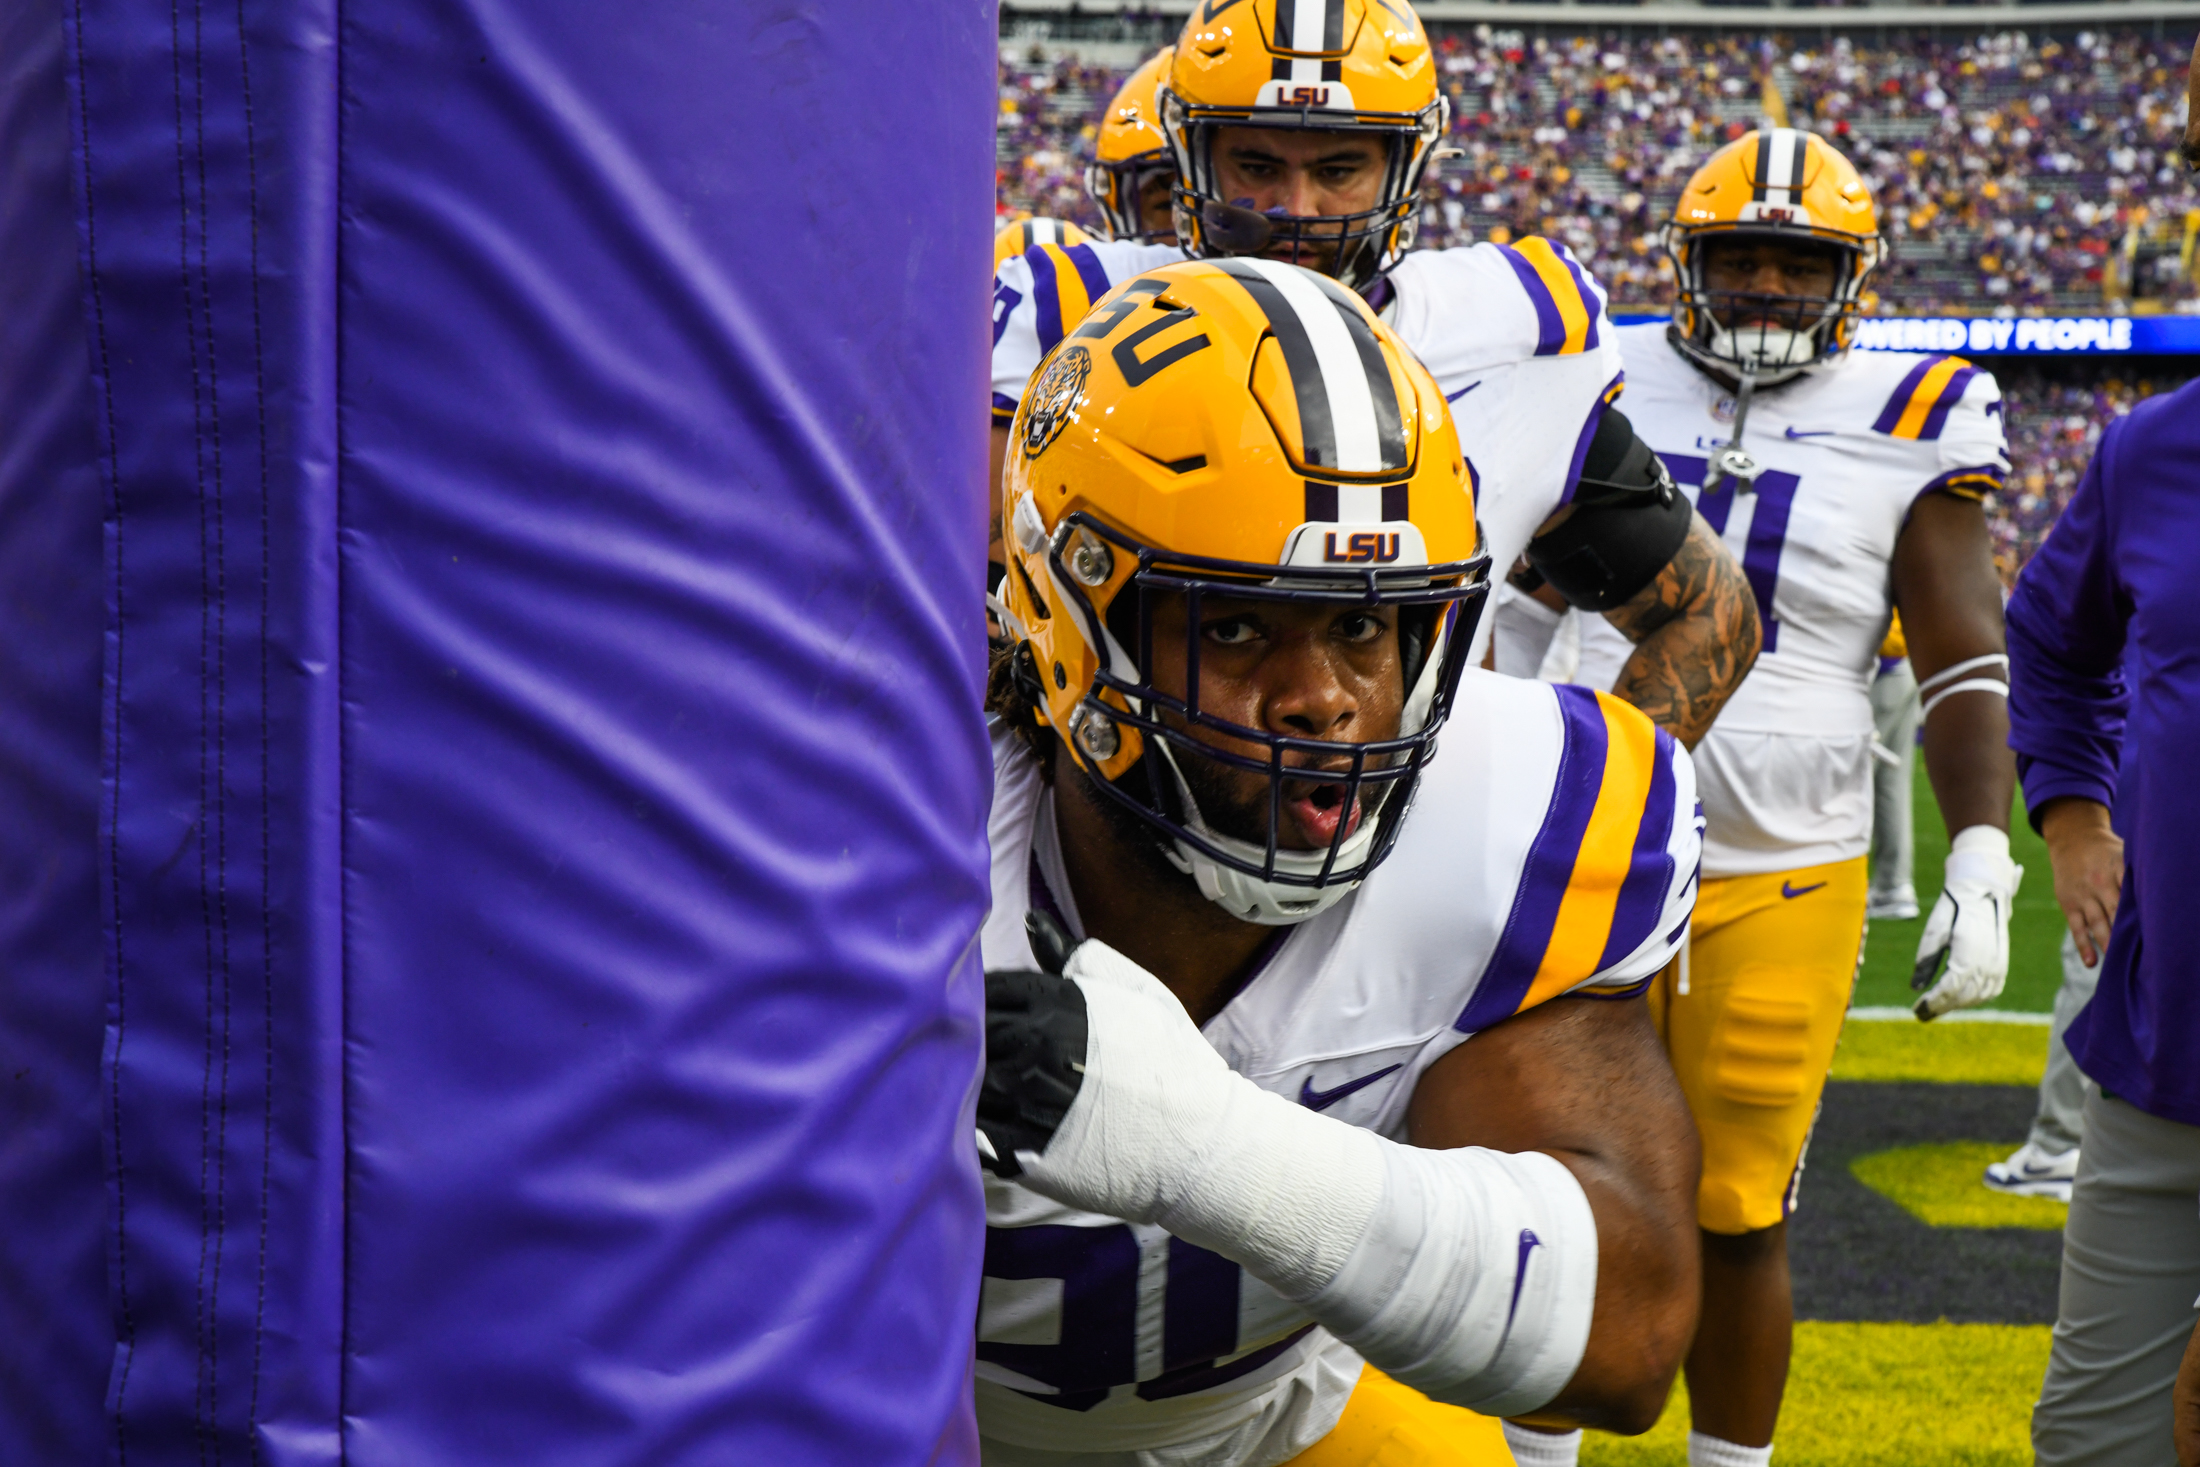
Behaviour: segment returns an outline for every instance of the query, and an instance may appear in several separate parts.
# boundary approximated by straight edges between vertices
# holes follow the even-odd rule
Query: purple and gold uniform
[[[1677,951],[1695,892],[1700,833],[1690,757],[1631,706],[1583,689],[1524,682],[1470,669],[1391,856],[1346,898],[1276,935],[1249,982],[1203,1030],[1231,1066],[1266,1089],[1334,1117],[1402,1140],[1414,1087],[1430,1066],[1482,1030],[1551,998],[1581,990],[1636,993]],[[1384,1441],[1481,1440],[1487,1450],[1408,1461],[1507,1462],[1492,1424],[1367,1373],[1353,1351],[1229,1261],[1149,1227],[1072,1211],[988,1173],[988,1240],[979,1331],[977,1400],[987,1462],[995,1467],[1065,1467],[1085,1460],[1152,1467],[1220,1461],[1279,1463],[1312,1449],[1308,1467],[1375,1461]],[[988,969],[1033,965],[1023,916],[1037,904],[1079,929],[1056,838],[1052,797],[1023,745],[1003,736],[996,745],[992,912],[981,936]]]
[[[1871,681],[1891,626],[1890,563],[1913,503],[1930,491],[1982,498],[2007,471],[1999,390],[1990,374],[1955,356],[1860,352],[1757,395],[1748,420],[1747,450],[1765,469],[1751,491],[1703,487],[1709,455],[1731,436],[1732,395],[1671,348],[1662,325],[1620,327],[1630,419],[1744,566],[1763,625],[1762,655],[1694,753],[1705,811],[1704,883],[1688,955],[1651,995],[1706,1146],[1699,1219],[1711,1232],[1744,1233],[1777,1224],[1792,1210],[1798,1167],[1851,991],[1863,930],[1873,803]],[[1579,683],[1609,687],[1632,648],[1604,619],[1582,617]]]

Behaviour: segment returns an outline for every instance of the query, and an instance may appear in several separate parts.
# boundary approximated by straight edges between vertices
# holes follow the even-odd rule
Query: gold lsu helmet
[[[1436,64],[1425,31],[1405,0],[1208,0],[1195,7],[1180,36],[1159,102],[1177,173],[1175,221],[1180,243],[1193,258],[1259,254],[1276,242],[1337,247],[1334,274],[1356,289],[1364,288],[1408,250],[1416,233],[1422,183],[1449,124],[1449,104],[1439,91]],[[1375,135],[1387,145],[1387,166],[1376,206],[1353,214],[1299,218],[1255,214],[1220,196],[1213,154],[1214,136],[1220,128],[1246,126],[1347,131]]]
[[[1310,270],[1261,258],[1167,264],[1118,285],[1044,360],[1011,425],[1004,475],[1008,679],[1095,786],[1149,825],[1162,851],[1210,897],[1244,920],[1282,925],[1310,917],[1352,889],[1388,854],[1417,779],[1449,711],[1488,584],[1474,511],[1474,478],[1436,382],[1354,293]],[[1200,706],[1201,597],[1363,608],[1395,618],[1405,701],[1398,736],[1370,744],[1292,737],[1240,725]],[[1326,850],[1278,848],[1286,788],[1338,815]],[[1184,599],[1183,689],[1154,681],[1155,605],[1166,596]],[[1233,818],[1194,797],[1232,768],[1266,777],[1265,816]]]
[[[1761,384],[1782,381],[1818,363],[1837,358],[1849,348],[1867,281],[1886,255],[1869,189],[1850,160],[1821,137],[1798,129],[1778,128],[1749,132],[1713,154],[1689,179],[1663,237],[1677,280],[1677,305],[1670,335],[1678,349],[1700,364],[1729,376],[1748,368]],[[1825,299],[1713,292],[1705,279],[1704,245],[1708,240],[1737,235],[1826,244],[1838,252],[1837,284]],[[1726,322],[1755,307],[1759,313],[1757,325],[1733,329]]]
[[[1155,94],[1171,63],[1174,47],[1165,47],[1135,70],[1121,85],[1107,108],[1098,131],[1094,162],[1086,167],[1086,191],[1100,211],[1110,239],[1156,242],[1156,234],[1145,227],[1139,199],[1152,176],[1169,174],[1173,167],[1166,138],[1160,128]]]
[[[994,242],[994,267],[996,275],[1004,262],[1042,244],[1072,246],[1090,241],[1091,235],[1077,225],[1066,221],[1026,215],[999,229]]]

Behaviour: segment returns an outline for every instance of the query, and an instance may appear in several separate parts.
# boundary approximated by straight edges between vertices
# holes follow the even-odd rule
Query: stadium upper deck
[[[2020,30],[2007,7],[1967,7],[1928,30],[1839,23],[1789,12],[1772,28],[1737,32],[1729,9],[1716,30],[1662,21],[1712,12],[1663,5],[1624,26],[1581,25],[1587,7],[1482,6],[1537,23],[1463,25],[1432,19],[1462,155],[1444,164],[1424,212],[1424,242],[1439,244],[1533,232],[1564,239],[1613,289],[1615,309],[1660,310],[1669,294],[1655,234],[1694,161],[1767,116],[1823,131],[1852,155],[1873,183],[1895,254],[1881,287],[1886,307],[1910,315],[2200,311],[2195,255],[2200,199],[2167,152],[2184,125],[2183,72],[2200,4],[2147,9],[2103,3],[2089,12],[2118,20],[2094,29],[2038,23],[2046,7],[2025,7]],[[1079,183],[1094,111],[1105,103],[1123,66],[1173,32],[1169,17],[1152,10],[1081,18],[1080,59],[1060,58],[1067,22],[1013,10],[1003,15],[1001,206],[1085,220],[1090,214]],[[1462,7],[1427,4],[1431,18]]]

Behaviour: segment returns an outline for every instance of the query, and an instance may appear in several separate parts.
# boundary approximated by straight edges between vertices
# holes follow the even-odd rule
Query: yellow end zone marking
[[[1988,1189],[1981,1178],[1987,1164],[2004,1159],[2015,1147],[2014,1141],[1937,1143],[1891,1149],[1856,1158],[1849,1169],[1858,1180],[1932,1227],[1987,1228],[2013,1227],[2059,1231],[2067,1218],[2068,1205],[2048,1198],[2011,1196]]]
[[[2049,1037],[2045,1024],[1925,1023],[1906,1018],[1886,1021],[1849,1020],[1844,1027],[1829,1074],[1836,1080],[1892,1082],[1909,1081],[2037,1086],[2043,1073]]]

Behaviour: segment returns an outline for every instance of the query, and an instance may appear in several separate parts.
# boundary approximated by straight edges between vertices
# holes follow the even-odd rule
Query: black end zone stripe
[[[1345,289],[1331,277],[1315,275],[1314,280],[1345,322],[1367,380],[1378,426],[1382,472],[1406,470],[1410,462],[1404,435],[1401,410],[1392,378],[1378,341],[1367,320]]]
[[[1334,425],[1319,364],[1302,322],[1283,295],[1251,262],[1240,259],[1221,259],[1208,262],[1238,281],[1266,317],[1282,351],[1299,413],[1304,463],[1310,467],[1335,467],[1337,458]]]

